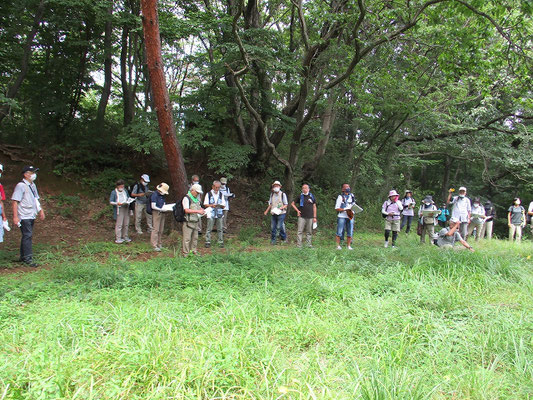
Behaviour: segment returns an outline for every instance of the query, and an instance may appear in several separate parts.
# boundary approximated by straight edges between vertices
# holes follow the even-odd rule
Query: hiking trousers
[[[196,254],[197,250],[198,238],[198,222],[186,222],[188,221],[182,223],[182,232],[183,236],[182,241],[182,252],[183,256],[187,256],[191,252]]]
[[[298,217],[298,221],[297,226],[298,230],[297,237],[297,246],[302,248],[303,235],[305,231],[307,242],[307,246],[312,247],[312,234],[313,218],[308,218]]]
[[[146,213],[146,204],[135,202],[135,228],[137,232],[138,233],[142,232],[141,224],[143,215],[146,217],[146,221],[148,229],[148,232],[151,232],[153,228],[153,220],[152,215]]]
[[[153,229],[151,233],[151,243],[154,248],[161,248],[162,244],[162,238],[164,229],[165,221],[165,213],[155,210],[154,209],[152,214],[153,220]]]
[[[129,205],[124,205],[117,208],[117,215],[115,227],[115,234],[116,240],[124,240],[128,239],[129,219]]]
[[[210,245],[211,241],[211,233],[215,224],[216,224],[217,229],[218,241],[219,244],[223,244],[223,217],[219,218],[208,218],[207,221],[207,228],[205,236],[205,243]]]

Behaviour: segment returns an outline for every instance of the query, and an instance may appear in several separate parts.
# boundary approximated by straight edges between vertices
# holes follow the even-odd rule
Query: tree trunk
[[[104,43],[104,83],[101,97],[99,103],[96,120],[96,126],[99,131],[104,127],[105,113],[111,92],[112,78],[112,58],[113,54],[112,49],[112,23],[113,1],[111,1],[107,11],[107,20],[105,24]]]
[[[442,182],[441,191],[442,200],[444,201],[447,199],[449,187],[450,187],[450,175],[452,163],[453,159],[449,156],[447,154],[444,160],[444,174]]]
[[[150,77],[152,96],[155,106],[157,114],[160,132],[169,170],[171,181],[170,185],[172,190],[178,201],[187,193],[187,177],[181,149],[176,134],[172,114],[172,109],[166,84],[161,53],[161,46],[157,10],[157,0],[141,0],[142,18],[148,68]]]
[[[40,0],[38,8],[34,17],[32,28],[30,32],[28,33],[24,47],[23,55],[21,63],[21,68],[20,72],[12,86],[11,85],[7,91],[6,96],[9,99],[14,99],[17,94],[20,87],[26,76],[29,69],[29,64],[32,51],[32,45],[40,24],[44,11],[45,0]],[[8,104],[0,106],[0,124],[9,113],[11,108]]]

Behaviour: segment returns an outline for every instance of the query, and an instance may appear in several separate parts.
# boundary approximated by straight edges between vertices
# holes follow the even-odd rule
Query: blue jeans
[[[406,233],[409,233],[411,228],[411,224],[414,217],[414,216],[403,215],[402,218],[401,227],[400,225],[400,230],[402,230],[404,226],[407,226],[406,231]]]
[[[32,240],[34,221],[34,219],[24,219],[20,220],[20,227],[22,235],[21,239],[20,252],[20,260],[26,263],[30,263],[33,261]]]
[[[342,237],[345,232],[347,237],[351,238],[353,234],[353,219],[351,220],[348,218],[342,218],[338,217],[337,220],[337,229],[336,236]]]
[[[284,222],[286,214],[282,214],[280,215],[272,215],[271,218],[271,241],[276,241],[277,233],[278,229],[280,238],[284,241],[286,240],[286,235]]]

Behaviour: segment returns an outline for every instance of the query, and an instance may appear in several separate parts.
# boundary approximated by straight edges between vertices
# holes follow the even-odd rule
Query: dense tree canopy
[[[477,0],[330,0],[288,1],[232,0],[159,1],[159,16],[167,83],[173,105],[177,134],[190,164],[207,166],[214,174],[283,177],[289,189],[302,180],[337,189],[341,181],[350,181],[364,197],[373,198],[387,187],[411,187],[443,196],[449,185],[463,183],[490,198],[505,193],[502,202],[517,194],[533,196],[533,158],[531,154],[533,107],[531,81],[533,37],[532,6],[528,0],[481,1]],[[139,0],[4,0],[0,5],[0,140],[43,148],[54,148],[58,173],[88,173],[102,169],[119,171],[116,154],[135,155],[140,160],[162,160],[162,151],[151,94]]]

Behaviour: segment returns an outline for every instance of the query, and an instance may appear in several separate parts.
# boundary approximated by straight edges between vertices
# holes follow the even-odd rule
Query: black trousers
[[[32,242],[33,230],[35,219],[24,219],[20,221],[21,226],[20,227],[22,235],[21,239],[20,252],[20,260],[26,263],[31,263],[33,259]]]

